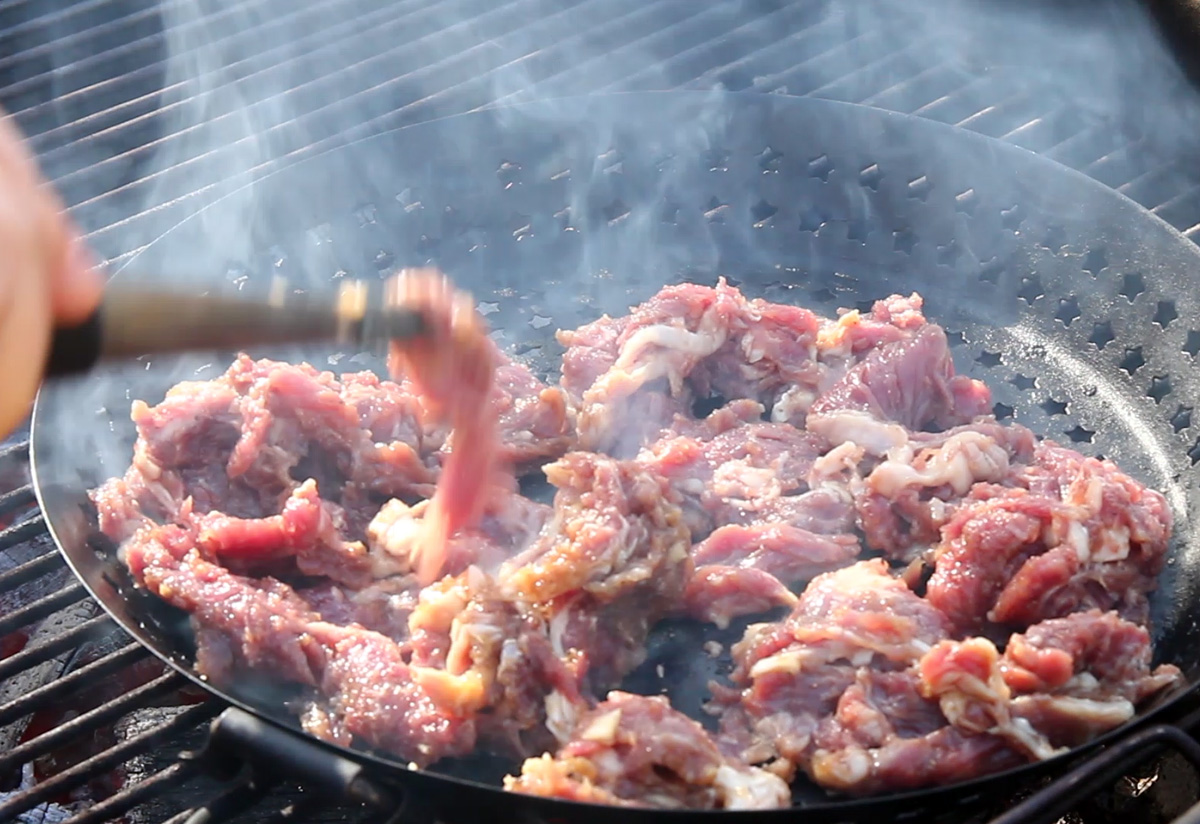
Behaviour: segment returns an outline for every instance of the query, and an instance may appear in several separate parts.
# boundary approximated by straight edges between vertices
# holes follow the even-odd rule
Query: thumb
[[[57,325],[71,326],[82,322],[95,310],[100,301],[104,284],[104,278],[79,234],[62,212],[55,198],[53,207],[58,212],[51,219],[51,256],[49,269],[50,305],[53,318]]]

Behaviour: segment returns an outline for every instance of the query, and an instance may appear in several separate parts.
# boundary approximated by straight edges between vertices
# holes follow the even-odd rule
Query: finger
[[[5,249],[5,259],[0,270],[0,372],[6,385],[0,396],[0,432],[8,433],[25,418],[39,383],[48,346],[50,326],[49,287],[45,266],[44,250],[36,223],[37,218],[21,200],[18,190],[9,190],[8,194],[0,196],[0,248]]]
[[[98,306],[103,286],[103,278],[76,230],[67,217],[62,203],[42,178],[35,159],[29,152],[13,121],[0,110],[0,177],[11,192],[26,192],[31,207],[37,216],[37,230],[49,276],[50,310],[56,321],[68,325],[83,321]]]
[[[49,275],[50,309],[54,320],[60,324],[69,326],[84,321],[99,305],[104,285],[103,276],[78,233],[61,211],[57,198],[50,198],[43,221],[45,241],[50,261]]]

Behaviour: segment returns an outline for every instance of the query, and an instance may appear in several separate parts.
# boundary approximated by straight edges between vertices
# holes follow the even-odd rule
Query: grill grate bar
[[[736,46],[739,40],[752,42],[763,37],[782,38],[787,33],[788,23],[793,19],[807,15],[803,4],[786,4],[772,12],[760,15],[747,22],[727,26],[720,38],[712,38],[712,26],[699,14],[654,34],[654,41],[676,51],[669,55],[663,55],[658,61],[618,82],[623,86],[640,88],[660,85],[676,86],[693,82],[713,63],[723,63],[721,55],[726,54]],[[710,7],[720,17],[727,16],[728,10]],[[773,44],[760,42],[755,46],[749,46],[756,51]],[[610,84],[604,91],[613,90]]]
[[[32,485],[26,485],[0,496],[0,516],[8,515],[19,509],[29,506],[35,502],[36,496]]]
[[[24,462],[28,460],[29,450],[29,441],[24,441],[6,447],[0,448],[0,463],[12,461],[17,461]]]
[[[48,616],[86,597],[87,593],[80,583],[73,583],[57,592],[33,602],[0,618],[0,637]],[[55,558],[52,554],[47,557]]]
[[[1176,162],[1164,165],[1156,166],[1152,169],[1137,175],[1115,187],[1122,193],[1143,204],[1157,205],[1173,199],[1186,192],[1194,185],[1194,181],[1190,179],[1186,169]]]
[[[55,552],[52,551],[0,574],[0,592],[14,590],[22,585],[41,577],[60,567],[62,561]]]
[[[886,43],[882,48],[867,50],[870,57],[864,60],[860,55],[851,54],[851,58],[860,56],[859,65],[844,72],[808,92],[810,96],[857,102],[871,95],[870,91],[888,82],[886,78],[901,74],[910,77],[915,81],[920,78],[920,56],[930,50],[936,42],[937,38],[927,38],[909,42]]]
[[[7,549],[30,540],[47,532],[47,527],[43,516],[39,514],[27,520],[9,527],[0,532],[0,550]]]
[[[151,699],[177,688],[182,682],[182,677],[174,671],[170,671],[122,695],[118,698],[79,715],[51,730],[28,740],[0,755],[0,776],[8,770],[35,759],[59,746],[76,738],[104,724],[118,720],[129,711],[136,709],[142,704],[148,704]]]
[[[957,127],[971,130],[990,137],[997,137],[1011,130],[1008,126],[1003,125],[1004,121],[1011,117],[1013,110],[1026,102],[1028,96],[1021,90],[1002,96],[996,96],[993,101],[969,116],[955,123]]]
[[[878,29],[857,31],[841,40],[836,36],[850,25],[845,14],[832,16],[818,24],[765,48],[754,55],[756,60],[765,57],[770,67],[768,71],[758,73],[754,78],[753,85],[756,90],[765,91],[786,90],[790,95],[793,91],[788,85],[788,79],[796,75],[814,71],[827,59],[842,52],[861,48],[862,42],[878,35]],[[700,80],[704,79],[706,75],[701,75]]]
[[[151,655],[139,642],[132,643],[91,663],[61,678],[32,691],[0,707],[0,725],[8,723],[34,711],[41,706],[57,700],[88,684],[94,679],[117,671]]]
[[[1117,149],[1120,145],[1118,137],[1110,124],[1102,124],[1080,132],[1045,152],[1046,156],[1077,169],[1091,164]]]
[[[1004,140],[1043,155],[1090,126],[1093,122],[1086,118],[1076,109],[1069,105],[1064,105],[1031,117],[1027,122],[1013,129],[1000,138]]]
[[[0,682],[31,668],[60,654],[75,649],[87,641],[92,640],[113,632],[117,628],[107,614],[101,614],[61,634],[57,635],[47,642],[28,648],[0,662]]]
[[[280,150],[276,157],[286,162],[295,156],[314,154],[346,139],[347,131],[339,131],[336,124],[347,122],[339,113],[353,107],[357,134],[370,133],[384,123],[410,122],[410,107],[452,97],[458,112],[479,104],[468,102],[463,97],[490,99],[496,72],[522,57],[521,45],[535,34],[559,39],[566,36],[570,15],[567,10],[543,16],[520,0],[490,7],[468,22],[452,27],[461,38],[475,25],[489,24],[500,32],[490,41],[457,50],[451,56],[431,62],[420,53],[450,28],[422,35],[398,48],[362,59],[337,76],[330,74],[309,82],[294,84],[286,93],[269,95],[255,102],[254,106],[291,105],[302,115],[261,129],[259,134],[227,143],[220,150],[199,155],[117,186],[104,185],[103,191],[81,197],[71,209],[85,227],[90,213],[104,214],[109,196],[127,197],[162,184],[166,191],[187,192],[163,203],[148,203],[146,209],[118,223],[99,221],[105,227],[90,234],[126,226],[135,218],[229,187],[236,182],[229,174],[228,156],[244,150],[253,141],[276,140]],[[124,165],[153,152],[172,151],[181,137],[177,134],[111,157],[88,168],[87,174]],[[331,85],[339,76],[368,77],[372,68],[382,65],[392,74],[387,81],[353,91]],[[412,87],[427,88],[434,83],[447,84],[416,101],[398,107],[387,92],[399,92],[410,98]],[[279,163],[275,159],[244,170],[243,181]],[[55,181],[62,187],[87,185],[87,181],[68,174]],[[585,0],[568,11],[574,12],[588,6],[597,11],[606,8],[599,0]],[[233,114],[211,118],[205,125],[216,129]],[[195,180],[220,180],[195,189]],[[480,71],[480,61],[485,61],[491,68]],[[376,33],[391,29],[377,26]],[[398,35],[412,26],[401,26]],[[539,26],[551,31],[534,32]],[[323,50],[314,48],[309,57]],[[311,103],[306,110],[299,102]]]
[[[1200,188],[1195,188],[1152,209],[1156,215],[1174,226],[1190,238],[1197,239],[1196,234],[1200,224],[1196,224],[1196,217],[1200,210]]]
[[[802,96],[815,96],[815,92],[862,68],[864,58],[874,63],[882,63],[907,48],[907,44],[877,29],[867,29],[817,56],[789,68],[772,79],[771,88],[785,89],[788,94]]]
[[[111,99],[117,95],[129,98],[103,109],[86,114],[67,123],[39,131],[29,139],[43,162],[57,169],[60,162],[88,163],[77,145],[115,137],[121,130],[138,127],[145,128],[165,119],[196,97],[173,97],[185,92],[188,84],[183,82],[161,85],[155,82],[166,70],[167,62],[157,61],[110,79],[91,83],[84,88],[56,96],[54,100],[27,108],[13,116],[21,123],[21,117],[43,117],[63,105],[81,106],[92,100]],[[336,25],[313,26],[308,34],[255,53],[250,57],[222,64],[218,73],[198,71],[194,79],[203,89],[224,90],[280,69],[288,50],[337,42],[367,31],[403,10],[403,3],[395,3],[383,9],[354,15]],[[243,29],[228,37],[205,37],[208,47],[229,46],[242,38],[257,38],[264,42],[279,41],[272,29],[285,24],[299,28],[306,16],[327,7],[337,0],[326,0],[320,3],[307,3],[293,15],[281,15],[258,27]],[[236,12],[236,5],[231,5],[228,11],[206,17],[205,25]],[[107,88],[115,84],[127,85],[144,80],[138,89]],[[179,51],[179,57],[195,54],[195,48]],[[183,23],[176,28],[179,32],[187,31],[193,24]],[[234,79],[221,82],[214,74]],[[84,166],[72,166],[71,171],[77,171]]]
[[[547,77],[534,86],[509,93],[496,95],[495,99],[484,101],[480,106],[504,105],[532,97],[546,97],[567,96],[581,91],[580,83],[597,83],[619,67],[631,65],[632,61],[622,60],[624,54],[643,47],[654,34],[648,34],[631,40],[627,35],[628,30],[652,31],[667,5],[656,0],[635,6],[629,12],[602,22],[582,33],[566,37],[556,43],[559,49],[530,55],[524,63],[531,67],[551,62],[554,66],[545,73]],[[572,48],[575,44],[594,57],[585,60],[573,59]]]
[[[178,761],[165,769],[110,797],[99,803],[92,805],[85,811],[67,820],[64,824],[95,824],[117,820],[120,816],[134,807],[156,797],[176,789],[201,771],[199,765],[192,761]]]
[[[279,152],[276,159],[246,169],[242,181],[253,179],[270,171],[353,140],[422,120],[468,111],[491,102],[498,75],[521,64],[528,56],[502,54],[495,67],[480,71],[477,65],[482,53],[516,52],[515,44],[530,36],[529,27],[500,35],[482,47],[419,68],[406,75],[390,79],[366,91],[375,94],[405,89],[404,83],[445,81],[448,73],[453,75],[449,84],[417,100],[399,106],[389,103],[386,107],[365,97],[366,92],[349,94],[306,113],[300,118],[265,129],[257,138],[291,145]],[[129,225],[139,220],[156,219],[162,231],[183,219],[200,204],[230,190],[236,182],[231,178],[190,189],[183,194],[87,234],[89,241],[100,242],[110,231],[129,236]],[[220,157],[205,155],[113,190],[104,196],[120,191],[128,195],[136,189],[151,186],[155,177],[162,186],[162,175],[186,175],[190,181],[205,174],[200,170],[187,171],[183,168],[202,161],[220,169]],[[541,18],[537,24],[559,27],[540,34],[557,41],[569,37],[565,12]],[[345,120],[340,115],[347,108],[357,108],[355,127],[333,131],[328,124]],[[104,210],[108,205],[102,196],[73,207]],[[594,0],[587,0],[575,8],[586,6],[606,9]],[[379,115],[363,116],[363,108],[380,109]],[[109,262],[128,259],[133,252],[125,252]],[[235,142],[229,150],[238,150]]]
[[[860,102],[867,105],[907,112],[911,112],[937,99],[953,94],[971,81],[970,76],[963,71],[955,71],[953,65],[939,64],[928,67],[873,93]]]
[[[1000,79],[991,77],[980,77],[971,79],[955,90],[945,93],[914,109],[912,113],[930,119],[953,125],[979,111],[984,100],[995,100],[1008,91]]]
[[[153,20],[157,15],[157,8],[151,7],[113,18],[110,14],[101,21],[92,22],[85,31],[73,38],[75,48],[87,49],[86,40],[100,40],[103,35],[124,29],[141,20]],[[60,41],[52,40],[18,51],[11,51],[0,58],[0,67],[23,64],[36,65],[33,61],[40,56],[52,56],[65,45]],[[104,49],[90,54],[86,58],[71,65],[70,71],[112,61],[113,53],[126,50],[127,45],[123,43],[116,48]],[[6,87],[6,93],[20,92],[31,83],[43,80],[43,73],[27,75]],[[31,23],[47,26],[59,20],[68,19],[72,14],[68,13],[44,17]],[[3,41],[14,39],[17,31],[4,31],[0,38],[0,46],[10,46]]]
[[[214,701],[189,708],[159,727],[122,742],[111,748],[47,779],[29,790],[16,795],[0,805],[0,821],[10,821],[18,815],[42,804],[84,783],[93,776],[105,772],[146,751],[175,734],[190,729],[214,716],[220,709]]]
[[[40,15],[20,23],[3,25],[4,36],[13,36],[43,29],[51,24],[57,23],[88,11],[113,5],[110,0],[81,0],[68,8]],[[12,0],[5,4],[3,11],[12,12],[21,7],[30,5],[41,0]]]
[[[287,83],[278,75],[289,70],[287,65],[275,65],[242,78],[229,85],[248,97],[243,110],[216,114],[206,119],[203,125],[184,129],[105,158],[78,171],[59,176],[57,182],[65,188],[86,186],[83,175],[95,175],[140,159],[147,159],[155,152],[169,152],[192,137],[212,133],[244,117],[257,117],[267,106],[282,105],[308,116],[311,112],[302,104],[311,100],[317,109],[328,94],[337,95],[339,100],[359,96],[370,88],[347,89],[336,82],[369,77],[372,69],[385,65],[390,72],[403,72],[404,76],[388,81],[394,83],[430,64],[421,52],[431,39],[454,32],[460,36],[470,28],[468,21],[472,11],[476,11],[478,25],[504,28],[504,36],[520,29],[527,16],[518,12],[534,0],[508,0],[485,10],[473,10],[478,0],[467,0],[459,4],[468,7],[459,11],[464,17],[464,23],[439,29],[434,11],[426,9],[389,20],[375,27],[371,36],[378,37],[416,32],[417,36],[397,47],[365,56],[352,63],[344,61],[337,71],[296,82]],[[76,206],[150,180],[164,172],[157,171],[115,187],[106,185]],[[335,62],[343,46],[339,41],[325,41],[309,52],[308,59],[320,56]],[[241,138],[223,151],[193,156],[169,168],[177,169],[186,164],[200,161],[210,154],[228,154],[228,149],[245,144],[255,138]],[[274,123],[262,131],[267,132],[303,119],[294,117],[285,123]],[[286,86],[285,90],[252,95],[256,85],[260,90]],[[495,51],[489,43],[474,50],[488,52]],[[464,54],[456,54],[444,62],[464,60]],[[425,17],[433,18],[422,27]],[[470,63],[470,55],[465,55],[465,62]]]
[[[771,78],[818,55],[845,45],[836,41],[847,25],[845,14],[825,14],[823,18],[795,31],[787,32],[785,37],[773,43],[765,45],[751,53],[740,55],[719,66],[715,66],[699,74],[689,85],[698,88],[705,88],[720,83],[730,86],[730,78],[735,78],[733,91],[744,88],[744,79],[750,74],[749,86],[756,90],[770,86]],[[607,56],[601,56],[599,60],[604,61]]]

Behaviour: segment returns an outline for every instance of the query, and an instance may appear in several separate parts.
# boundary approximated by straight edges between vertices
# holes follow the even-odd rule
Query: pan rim
[[[713,90],[655,90],[544,97],[511,103],[495,103],[354,138],[337,140],[322,150],[268,172],[215,198],[138,249],[110,274],[110,280],[132,267],[145,251],[209,211],[266,180],[301,169],[329,154],[388,139],[413,129],[429,128],[498,111],[535,111],[558,102],[666,98],[674,101],[719,99],[742,106],[803,106],[817,109],[865,111],[897,123],[920,123],[920,127],[993,148],[998,153],[1020,158],[1087,186],[1101,196],[1116,200],[1167,232],[1172,240],[1200,253],[1200,249],[1176,228],[1122,192],[1052,158],[1011,143],[941,121],[870,105],[810,97]],[[49,517],[47,487],[42,483],[37,449],[45,407],[53,405],[53,390],[41,385],[35,398],[30,422],[30,471],[36,499],[56,548],[78,580],[118,626],[159,659],[212,696],[340,756],[388,771],[397,778],[447,783],[482,791],[518,796],[522,803],[545,805],[560,812],[608,809],[603,805],[511,793],[498,786],[468,778],[417,769],[379,753],[353,749],[319,739],[220,689],[149,641],[138,627],[114,613],[64,548],[59,519]],[[950,784],[881,795],[858,797],[849,796],[811,803],[802,802],[774,810],[737,811],[715,810],[653,810],[653,815],[779,815],[802,809],[807,814],[847,814],[921,802],[930,803],[941,797],[983,795],[1005,780],[1027,780],[1128,735],[1136,728],[1159,717],[1188,696],[1200,692],[1200,679],[1186,684],[1173,695],[1087,743],[1044,760]]]

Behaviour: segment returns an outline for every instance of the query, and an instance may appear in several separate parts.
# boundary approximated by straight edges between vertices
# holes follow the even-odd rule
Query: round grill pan
[[[434,262],[476,295],[500,345],[550,379],[561,351],[553,331],[625,311],[669,283],[727,278],[750,296],[800,304],[828,314],[894,293],[921,292],[928,317],[948,329],[959,370],[989,382],[999,415],[1087,453],[1106,456],[1166,495],[1178,518],[1172,560],[1152,601],[1157,660],[1178,664],[1192,684],[1200,674],[1200,565],[1190,525],[1200,503],[1193,466],[1200,458],[1200,432],[1191,418],[1200,383],[1200,253],[1187,239],[1131,201],[1085,176],[1021,149],[927,120],[860,106],[770,95],[669,92],[575,98],[488,109],[375,136],[307,160],[227,196],[146,247],[130,265],[205,288],[263,289],[279,273],[299,288],[318,288],[341,276],[386,276],[397,266]],[[176,668],[198,681],[186,616],[133,589],[111,545],[97,539],[83,493],[128,465],[135,433],[127,415],[132,398],[156,402],[172,383],[220,375],[234,354],[226,351],[108,366],[95,375],[48,384],[37,399],[33,433],[33,461],[40,502],[55,538],[81,580],[123,627]],[[419,773],[378,753],[342,752],[383,767],[439,804],[477,806],[530,819],[596,820],[613,811],[503,793],[497,786],[506,766],[479,759]],[[729,661],[712,660],[701,649],[703,638],[736,639],[740,625],[722,634],[684,622],[661,627],[652,638],[650,660],[625,683],[634,692],[670,694],[675,706],[698,717],[706,683]],[[978,792],[991,778],[888,798],[839,800],[801,783],[795,798],[815,820],[846,820]],[[219,695],[292,730],[298,728],[273,684],[249,683]],[[307,361],[339,371],[383,367],[377,355],[292,348],[251,354]],[[1006,774],[1033,774],[1045,763]]]

